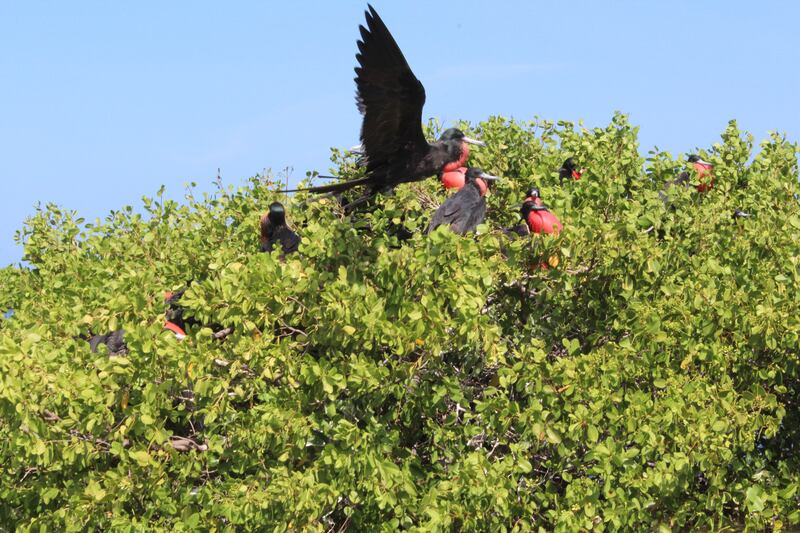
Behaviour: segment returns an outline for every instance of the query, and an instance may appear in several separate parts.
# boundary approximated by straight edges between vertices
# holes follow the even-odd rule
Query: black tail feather
[[[374,183],[374,177],[369,176],[358,179],[345,181],[338,183],[318,186],[302,189],[287,190],[282,192],[288,193],[293,192],[306,192],[317,193],[342,192],[354,187],[361,185],[366,185]]]

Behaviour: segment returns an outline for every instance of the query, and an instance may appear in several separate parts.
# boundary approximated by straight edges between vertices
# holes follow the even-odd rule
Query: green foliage
[[[800,271],[797,146],[774,134],[752,156],[752,140],[731,123],[720,143],[699,153],[715,164],[715,189],[704,195],[676,187],[669,209],[657,197],[663,182],[687,164],[659,151],[641,159],[635,130],[621,114],[605,129],[542,121],[522,123],[494,117],[469,129],[490,145],[473,152],[472,164],[504,177],[489,198],[489,218],[477,236],[459,237],[443,229],[423,235],[434,206],[445,198],[436,180],[402,186],[350,219],[330,200],[282,199],[277,184],[259,176],[236,190],[229,187],[182,204],[145,197],[142,215],[127,207],[91,224],[52,204],[38,210],[20,233],[29,267],[0,270],[0,309],[14,308],[13,318],[0,320],[0,523],[19,530],[152,529],[405,529],[469,531],[715,529],[734,524],[761,530],[799,523]],[[561,235],[510,240],[494,229],[517,223],[523,192],[534,183],[566,227]],[[290,221],[304,238],[299,252],[284,260],[258,251],[258,216],[277,198],[287,204]],[[163,292],[192,282],[181,302],[200,323],[234,327],[231,335],[218,341],[209,327],[192,327],[182,343],[163,331]],[[129,355],[91,354],[84,337],[124,327]],[[559,184],[557,169],[568,155],[588,169],[581,181]],[[334,151],[333,161],[347,176],[355,172],[352,159]],[[733,221],[734,207],[753,213],[752,219]],[[407,241],[397,239],[400,224],[416,233]]]

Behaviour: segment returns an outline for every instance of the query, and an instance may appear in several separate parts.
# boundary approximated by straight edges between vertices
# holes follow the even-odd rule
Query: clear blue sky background
[[[310,169],[327,170],[329,147],[357,144],[360,118],[353,101],[357,25],[363,22],[364,1],[307,2],[97,2],[8,1],[0,5],[0,265],[19,260],[21,253],[12,238],[37,201],[51,201],[80,212],[88,221],[153,193],[164,183],[171,198],[181,198],[185,181],[195,181],[208,191],[219,166],[225,181],[235,183],[266,168],[294,167],[294,181]],[[701,2],[584,2],[472,1],[446,2],[374,0],[375,4],[428,93],[424,116],[451,122],[460,118],[477,121],[496,113],[521,119],[539,117],[585,121],[588,126],[607,124],[614,110],[626,111],[641,128],[642,151],[655,145],[677,153],[711,145],[732,117],[761,140],[770,129],[783,132],[800,141],[800,2],[705,1]]]

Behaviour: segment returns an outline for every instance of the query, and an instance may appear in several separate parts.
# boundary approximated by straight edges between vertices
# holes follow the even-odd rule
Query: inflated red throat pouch
[[[461,167],[454,170],[443,172],[441,180],[443,185],[446,189],[459,189],[463,188],[465,181],[466,167]]]
[[[177,339],[183,339],[186,335],[185,331],[177,325],[169,321],[166,321],[164,327],[164,328],[174,333]]]
[[[551,234],[560,232],[563,228],[562,224],[558,218],[547,210],[542,210],[540,211],[531,211],[528,216],[527,220],[529,228],[532,233],[542,233]]]
[[[480,195],[483,197],[486,193],[488,189],[488,185],[487,184],[483,179],[477,178],[475,181],[478,186],[480,191]]]

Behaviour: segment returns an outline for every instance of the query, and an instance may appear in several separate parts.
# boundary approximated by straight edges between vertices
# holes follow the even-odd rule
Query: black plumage
[[[663,190],[659,192],[659,197],[666,207],[670,204],[669,190],[674,187],[681,187],[688,188],[690,184],[690,173],[687,171],[682,171],[672,180],[667,180],[664,185]]]
[[[124,355],[128,353],[128,348],[124,340],[124,329],[120,329],[101,335],[96,335],[90,338],[88,342],[92,353],[97,353],[98,349],[101,344],[106,344],[109,355]]]
[[[663,190],[659,192],[659,197],[666,206],[670,203],[668,192],[671,187],[681,187],[688,188],[691,184],[692,173],[684,170],[677,174],[673,180],[667,180],[664,185]],[[712,165],[698,156],[693,154],[688,156],[687,162],[693,165],[696,171],[700,171],[705,172],[703,168],[709,169]],[[710,188],[710,185],[706,185],[701,182],[697,187],[698,192],[704,192]]]
[[[181,298],[187,289],[185,288],[173,293],[166,293],[165,302],[168,306],[165,312],[165,320],[174,324],[180,328],[185,332],[188,326],[194,326],[199,325],[199,322],[193,318],[184,316],[185,312],[185,308],[179,303]]]
[[[284,255],[295,252],[298,250],[301,239],[296,233],[287,226],[285,216],[285,207],[279,202],[273,202],[269,208],[269,212],[263,215],[260,222],[261,234],[260,239],[262,252],[271,252],[275,244],[280,244],[282,251]]]
[[[483,145],[483,143],[467,137],[457,128],[447,129],[436,143],[430,144],[426,141],[422,127],[422,110],[425,100],[425,89],[410,68],[402,52],[382,20],[371,5],[366,13],[366,27],[360,26],[361,39],[358,43],[359,52],[356,56],[359,64],[356,68],[357,106],[363,117],[361,132],[361,164],[365,167],[366,177],[300,190],[318,193],[338,193],[356,186],[369,186],[369,195],[392,188],[400,183],[417,181],[439,174],[447,164],[457,163],[462,167],[468,155],[468,143]]]
[[[449,225],[452,231],[461,235],[473,230],[484,221],[486,212],[486,202],[484,196],[489,181],[498,179],[497,177],[486,174],[480,168],[469,168],[465,176],[465,186],[446,200],[436,211],[427,230],[428,235],[441,225]]]
[[[580,179],[581,174],[573,157],[569,157],[571,158],[566,159],[559,170],[560,185],[563,185],[564,180],[575,179]]]

